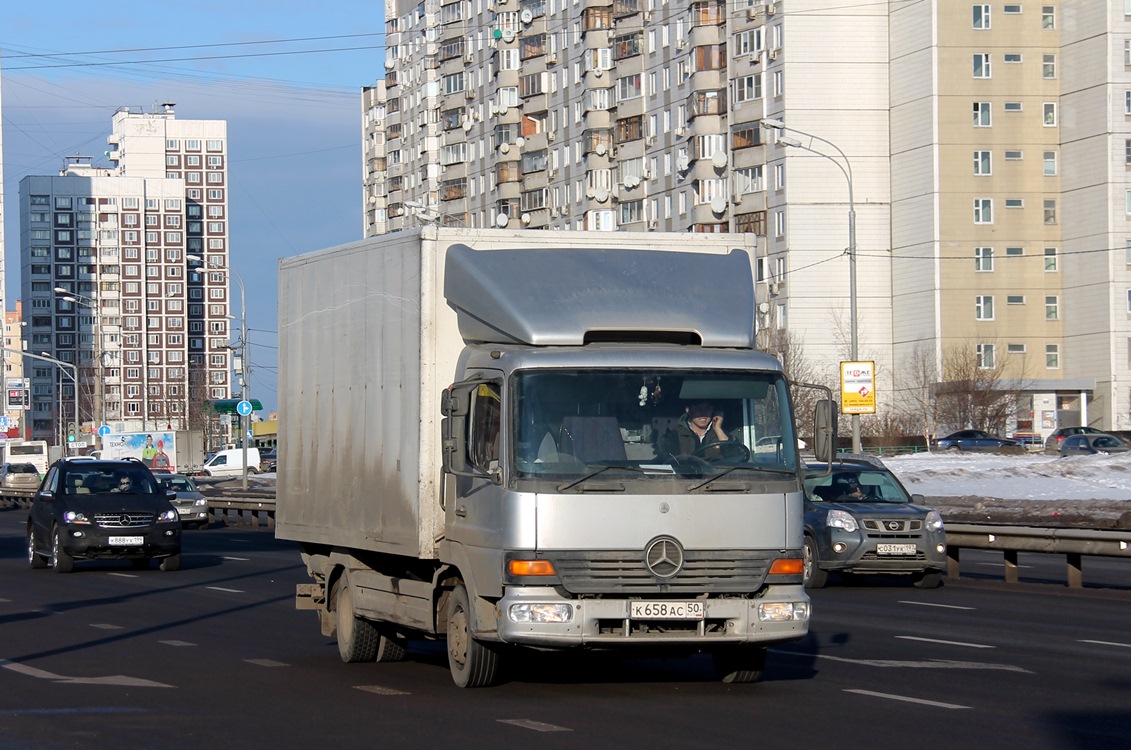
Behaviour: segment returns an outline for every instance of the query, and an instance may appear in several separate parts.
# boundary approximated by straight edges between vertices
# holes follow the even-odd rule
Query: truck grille
[[[155,517],[154,513],[138,512],[128,512],[124,511],[115,513],[99,513],[94,515],[94,520],[97,525],[104,528],[128,528],[149,526],[154,523]]]
[[[776,555],[729,550],[696,551],[685,550],[682,568],[674,575],[665,579],[656,576],[647,568],[644,550],[603,552],[556,552],[546,555],[552,561],[566,590],[574,594],[607,593],[634,594],[673,593],[749,593],[762,588],[770,565]]]

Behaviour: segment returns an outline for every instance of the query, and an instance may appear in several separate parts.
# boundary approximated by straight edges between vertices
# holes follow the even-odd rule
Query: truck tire
[[[336,635],[340,657],[345,663],[372,662],[378,656],[379,635],[375,626],[370,622],[356,616],[352,600],[352,592],[347,578],[343,577],[334,588],[333,604],[336,617]]]
[[[737,646],[723,647],[712,652],[712,660],[718,678],[725,683],[749,683],[757,681],[764,670],[767,651],[766,647],[743,645]]]
[[[378,630],[378,643],[374,660],[377,662],[397,662],[405,660],[407,653],[407,641],[400,637],[382,632],[380,628]]]
[[[828,572],[820,568],[818,563],[819,555],[818,546],[814,538],[807,533],[804,538],[803,549],[803,584],[805,589],[817,589],[822,588],[827,584]]]
[[[68,573],[72,572],[74,564],[74,558],[63,549],[62,531],[56,526],[53,531],[52,540],[52,568],[55,573]]]
[[[47,566],[47,561],[37,551],[35,546],[34,533],[32,526],[29,523],[27,534],[27,551],[29,567],[32,569],[45,569]]]
[[[499,652],[471,636],[471,610],[466,589],[462,584],[456,586],[449,594],[447,618],[447,646],[449,666],[453,680],[458,687],[465,688],[488,687],[496,683],[500,672]]]

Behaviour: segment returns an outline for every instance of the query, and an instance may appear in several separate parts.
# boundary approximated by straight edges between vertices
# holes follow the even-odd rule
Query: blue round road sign
[[[111,428],[107,425],[103,425],[98,428],[97,434],[100,436],[107,436],[111,434]]]
[[[241,400],[236,407],[237,413],[242,416],[248,416],[252,411],[252,407],[251,403],[247,400]]]

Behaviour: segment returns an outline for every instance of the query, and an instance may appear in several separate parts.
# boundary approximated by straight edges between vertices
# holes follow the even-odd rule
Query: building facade
[[[151,429],[188,429],[202,426],[201,405],[207,400],[231,396],[227,141],[225,121],[177,120],[171,104],[151,114],[121,109],[113,117],[106,167],[86,157],[69,158],[59,175],[25,177],[20,184],[22,299],[28,351],[45,357],[24,364],[32,383],[31,427],[34,437],[48,438],[58,433],[60,420],[84,438],[104,424],[116,432]],[[76,386],[79,414],[73,415]]]
[[[1061,425],[1081,424],[1131,430],[1131,13],[1126,2],[1069,0],[1037,2],[854,4],[821,0],[666,2],[655,0],[386,0],[387,50],[384,78],[363,90],[365,234],[375,235],[430,221],[459,226],[756,233],[760,237],[758,265],[759,325],[790,337],[827,383],[857,337],[860,359],[876,360],[879,410],[903,409],[929,371],[930,386],[954,376],[956,360],[998,375],[1001,386],[1021,393],[1007,428],[1046,435]]]

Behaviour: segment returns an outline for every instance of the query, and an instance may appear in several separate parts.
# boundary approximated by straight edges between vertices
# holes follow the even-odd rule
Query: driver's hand
[[[728,441],[729,439],[722,426],[723,418],[721,415],[713,416],[711,425],[714,430],[716,438],[720,441]]]

